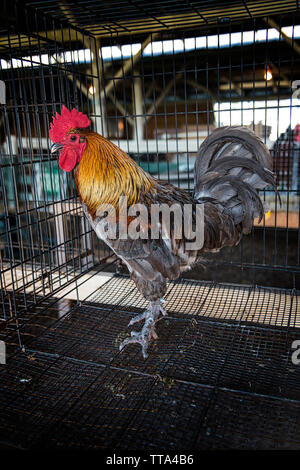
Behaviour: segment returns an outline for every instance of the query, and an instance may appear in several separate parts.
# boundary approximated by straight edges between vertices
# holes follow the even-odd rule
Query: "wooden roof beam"
[[[300,47],[297,42],[289,37],[275,21],[271,18],[264,17],[263,19],[267,26],[271,26],[271,27],[276,29],[281,35],[285,41],[289,44],[296,53],[300,55]]]

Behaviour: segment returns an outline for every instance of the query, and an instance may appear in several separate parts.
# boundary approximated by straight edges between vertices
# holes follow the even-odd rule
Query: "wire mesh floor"
[[[157,324],[159,339],[149,348],[149,357],[144,361],[138,345],[130,345],[120,353],[117,347],[128,333],[127,323],[134,315],[145,307],[146,302],[138,293],[132,281],[122,276],[113,276],[80,306],[73,302],[60,308],[60,314],[47,325],[38,313],[23,323],[20,329],[26,344],[25,352],[17,351],[0,370],[0,440],[2,447],[39,448],[73,448],[150,450],[245,449],[300,449],[300,366],[292,363],[292,343],[300,338],[300,309],[298,291],[220,284],[187,280],[170,283],[165,299],[169,316]],[[14,341],[12,331],[9,340]]]

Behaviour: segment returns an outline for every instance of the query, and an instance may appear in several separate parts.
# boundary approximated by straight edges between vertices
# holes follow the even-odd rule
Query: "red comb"
[[[53,116],[53,120],[50,125],[49,137],[54,143],[61,142],[65,137],[68,131],[75,128],[83,128],[88,127],[91,123],[90,119],[86,115],[79,112],[74,108],[70,112],[63,104],[61,115],[56,112],[56,116]]]

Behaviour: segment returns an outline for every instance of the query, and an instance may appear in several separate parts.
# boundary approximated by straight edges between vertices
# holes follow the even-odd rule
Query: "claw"
[[[149,310],[147,310],[142,313],[131,319],[129,323],[128,322],[128,326],[131,326],[136,323],[142,320],[146,320],[146,317],[148,313],[149,315]]]
[[[129,344],[139,343],[140,344],[142,348],[142,353],[145,360],[148,356],[147,352],[146,352],[148,345],[147,340],[142,337],[131,336],[131,337],[126,338],[121,344],[119,348],[120,351],[122,351],[124,347],[128,345]],[[138,332],[133,332],[131,333],[136,333],[138,336]]]
[[[136,343],[140,344],[142,348],[142,353],[144,358],[148,358],[147,349],[152,339],[154,340],[159,339],[155,329],[155,324],[159,319],[160,313],[164,316],[168,314],[162,306],[160,301],[152,301],[147,309],[143,313],[136,316],[130,321],[128,326],[131,326],[139,321],[144,320],[145,322],[140,332],[134,331],[131,332],[131,337],[126,338],[120,345],[119,350],[122,351],[124,347],[129,344]]]

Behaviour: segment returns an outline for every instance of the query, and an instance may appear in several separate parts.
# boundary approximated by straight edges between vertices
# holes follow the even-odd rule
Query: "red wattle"
[[[59,165],[61,169],[67,172],[68,172],[72,171],[75,166],[77,162],[77,154],[74,150],[70,149],[63,149],[61,153],[60,154],[59,161]]]

